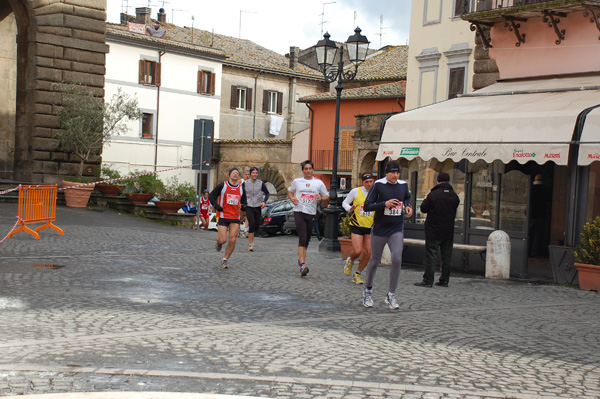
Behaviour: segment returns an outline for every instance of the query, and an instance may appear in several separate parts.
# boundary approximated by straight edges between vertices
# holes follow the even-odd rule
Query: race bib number
[[[240,200],[240,196],[238,195],[231,194],[227,194],[226,201],[227,204],[230,205],[238,205]]]
[[[368,212],[364,211],[364,206],[362,205],[360,206],[359,215],[362,216],[367,217],[371,217],[373,214],[373,212]]]
[[[391,209],[386,207],[384,211],[384,215],[389,216],[402,216],[402,212],[403,204],[402,202],[399,202],[397,206],[392,208]]]
[[[302,193],[299,200],[300,200],[301,203],[306,204],[312,204],[315,200],[315,196],[314,194],[310,194]]]
[[[205,210],[209,209],[209,204],[204,204],[204,202],[201,206],[202,211],[203,210]]]

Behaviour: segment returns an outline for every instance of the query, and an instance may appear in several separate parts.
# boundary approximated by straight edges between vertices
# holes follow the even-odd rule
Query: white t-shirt
[[[313,178],[308,180],[301,177],[294,180],[288,190],[289,191],[294,193],[299,202],[294,208],[294,212],[301,212],[312,215],[316,215],[317,211],[317,202],[316,195],[320,194],[321,198],[329,195],[328,191],[324,183],[318,178]]]

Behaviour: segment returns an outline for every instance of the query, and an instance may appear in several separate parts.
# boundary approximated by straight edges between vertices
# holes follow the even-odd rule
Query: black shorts
[[[367,228],[363,227],[350,225],[350,230],[352,234],[360,235],[362,236],[371,234],[371,228]]]
[[[238,219],[231,219],[219,218],[217,225],[229,227],[228,226],[231,224],[240,224],[240,220]]]

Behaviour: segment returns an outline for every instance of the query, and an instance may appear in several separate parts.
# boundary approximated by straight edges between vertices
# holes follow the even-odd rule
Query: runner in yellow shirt
[[[364,282],[361,278],[361,273],[368,263],[371,253],[371,242],[370,237],[373,220],[373,212],[364,212],[363,206],[369,191],[373,185],[375,180],[374,176],[371,172],[366,172],[361,175],[362,181],[362,187],[357,187],[350,191],[342,205],[347,212],[351,215],[350,228],[351,232],[352,250],[351,254],[346,260],[344,270],[345,274],[350,275],[356,259],[360,257],[359,265],[352,279],[357,284],[363,284]]]

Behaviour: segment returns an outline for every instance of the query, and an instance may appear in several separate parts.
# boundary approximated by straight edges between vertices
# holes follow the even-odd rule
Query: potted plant
[[[158,201],[154,200],[154,204],[160,209],[162,213],[175,213],[185,205],[186,205],[187,201],[195,199],[196,191],[193,185],[189,183],[179,183],[177,177],[173,176],[167,180],[167,183],[162,185],[156,194],[159,199]]]
[[[135,120],[142,116],[137,104],[137,99],[131,98],[120,90],[113,96],[110,103],[106,103],[88,87],[80,84],[59,84],[58,88],[61,93],[61,100],[57,114],[60,130],[57,135],[58,145],[61,150],[75,156],[79,159],[79,166],[77,172],[78,181],[74,182],[63,180],[63,188],[81,185],[85,165],[92,156],[100,155],[103,143],[107,143],[112,135],[118,135],[128,130],[124,123],[127,120]],[[82,187],[72,188],[65,190],[65,199],[68,207],[85,207],[95,185],[89,184]]]
[[[145,174],[136,170],[137,171],[130,172],[131,179],[126,180],[126,186],[124,194],[131,203],[136,205],[147,204],[151,199],[155,197],[155,194],[161,190],[163,185],[162,181],[159,180],[154,173],[149,173]]]
[[[116,170],[112,169],[108,166],[102,166],[101,171],[100,178],[103,180],[107,180],[108,182],[101,181],[96,184],[95,188],[99,191],[105,196],[118,196],[125,187],[125,185],[113,184],[110,181],[113,179],[118,179],[121,177],[120,173]]]
[[[581,242],[576,248],[574,252],[575,261],[575,266],[578,271],[580,289],[585,290],[591,290],[600,291],[600,216],[598,216],[591,221],[585,224],[581,233]]]
[[[341,236],[337,238],[340,244],[340,248],[342,259],[345,260],[349,257],[352,251],[352,245],[350,227],[350,223],[352,212],[342,217],[339,223],[339,229]]]

